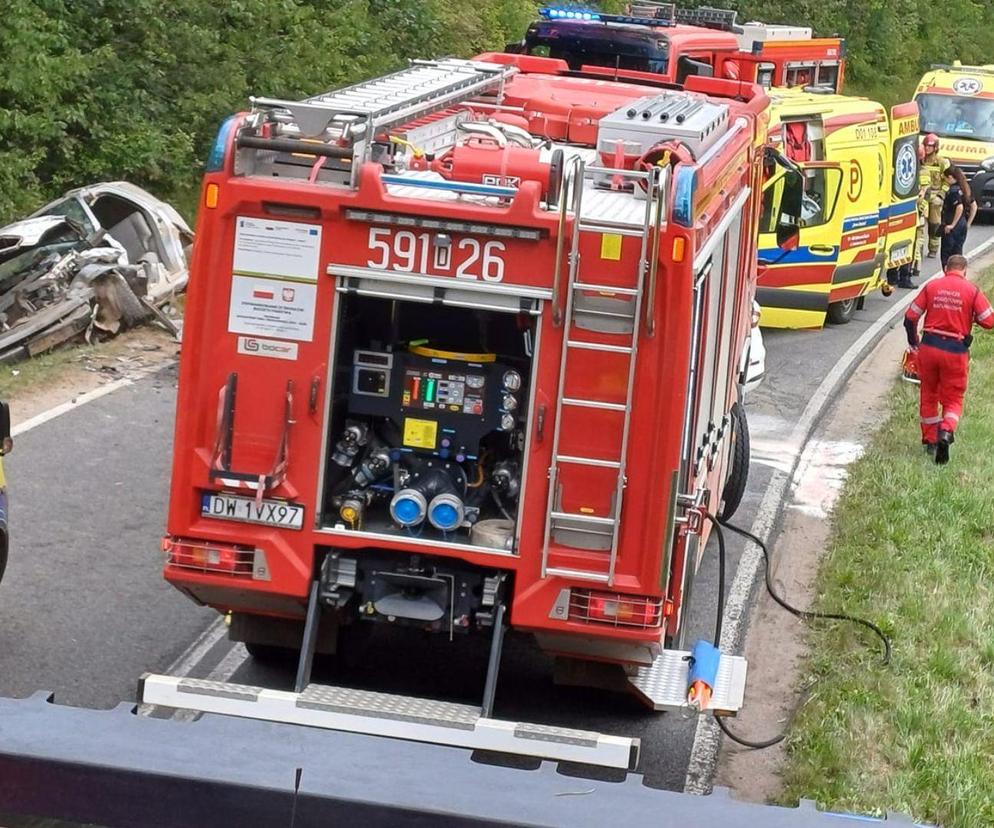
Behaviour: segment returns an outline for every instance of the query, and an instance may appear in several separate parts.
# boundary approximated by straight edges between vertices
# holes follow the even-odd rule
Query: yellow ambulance
[[[869,292],[896,280],[903,267],[908,275],[913,262],[917,215],[919,111],[913,102],[894,107],[889,114],[881,104],[864,98],[792,89],[771,90],[770,140],[785,156],[804,170],[805,187],[797,248],[785,252],[777,247],[772,211],[764,210],[760,218],[758,300],[762,309],[760,323],[764,327],[793,328],[821,328],[826,322],[840,324],[848,322]],[[783,179],[771,178],[766,184],[770,204]]]
[[[986,210],[994,209],[994,65],[966,66],[957,61],[950,65],[936,65],[923,76],[916,91],[915,100],[919,108],[922,134],[935,133],[940,139],[940,154],[962,168],[973,189],[979,208]]]

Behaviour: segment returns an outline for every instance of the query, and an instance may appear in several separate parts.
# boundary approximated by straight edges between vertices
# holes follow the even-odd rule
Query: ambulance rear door
[[[891,107],[890,116],[890,139],[885,149],[885,157],[887,161],[888,201],[881,216],[881,232],[886,234],[886,258],[888,271],[894,271],[913,262],[915,237],[917,228],[917,201],[919,181],[918,141],[919,115],[917,104],[910,102]]]

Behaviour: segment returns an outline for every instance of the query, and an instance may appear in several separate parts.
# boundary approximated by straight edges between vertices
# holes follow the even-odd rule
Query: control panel
[[[393,420],[403,435],[403,442],[406,448],[436,453],[451,448],[463,448],[468,455],[476,455],[482,438],[495,431],[511,431],[516,428],[520,414],[522,379],[517,370],[495,361],[473,361],[431,356],[407,351],[389,352],[355,350],[353,357],[353,369],[349,400],[349,414],[387,417]]]
[[[402,407],[427,411],[437,410],[479,416],[484,414],[484,404],[487,387],[487,376],[479,373],[457,373],[446,370],[439,371],[420,367],[408,367],[405,372]]]

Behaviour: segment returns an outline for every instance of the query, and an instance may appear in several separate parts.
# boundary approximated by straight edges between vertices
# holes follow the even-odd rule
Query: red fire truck
[[[813,38],[811,28],[753,22],[738,24],[736,11],[709,7],[679,8],[670,3],[631,3],[627,14],[609,14],[572,8],[544,8],[521,42],[506,47],[513,52],[565,59],[572,68],[597,64],[609,75],[615,69],[650,73],[681,84],[690,75],[706,75],[757,83],[765,87],[798,87],[841,93],[844,77],[844,40],[837,37]]]
[[[738,398],[756,280],[756,236],[764,177],[785,175],[792,183],[776,208],[785,247],[796,237],[802,185],[789,163],[765,146],[767,96],[755,85],[691,76],[684,89],[572,71],[563,60],[504,54],[483,60],[416,61],[403,71],[304,100],[252,99],[252,110],[226,120],[211,153],[201,198],[181,361],[165,577],[194,600],[231,615],[231,635],[259,654],[267,644],[302,648],[297,690],[306,688],[314,649],[332,650],[337,634],[374,622],[411,626],[449,636],[484,632],[493,636],[487,694],[491,703],[504,625],[534,634],[542,648],[561,657],[625,664],[641,696],[660,707],[653,670],[687,671],[685,655],[667,646],[680,635],[683,601],[708,533],[707,515],[735,511],[748,471],[747,426]]]

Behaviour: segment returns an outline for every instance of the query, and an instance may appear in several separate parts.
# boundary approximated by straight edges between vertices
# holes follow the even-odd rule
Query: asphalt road
[[[175,372],[169,369],[71,411],[20,436],[6,467],[11,485],[12,555],[0,592],[0,696],[24,696],[40,689],[53,690],[62,703],[108,708],[135,697],[136,681],[143,671],[167,671],[216,618],[211,611],[197,607],[162,581],[159,539],[164,525],[175,394]],[[601,692],[553,686],[550,662],[525,640],[509,637],[495,707],[498,717],[572,726],[642,737],[644,773],[650,785],[682,790],[696,722],[676,716],[646,713],[633,700]],[[783,440],[823,378],[846,350],[890,304],[876,293],[850,324],[814,332],[766,331],[767,379],[748,399],[754,453],[749,488],[735,521],[749,527],[774,467],[786,461]],[[478,703],[486,666],[486,649],[470,641],[419,640],[376,628],[373,640],[336,661],[319,661],[314,679]],[[200,648],[182,665],[189,673],[285,689],[292,683],[293,665],[259,665],[221,638]],[[717,555],[710,547],[698,577],[691,609],[691,640],[713,634]],[[994,236],[994,228],[979,225],[972,231],[968,248]],[[733,540],[729,546],[729,585],[743,547]]]

